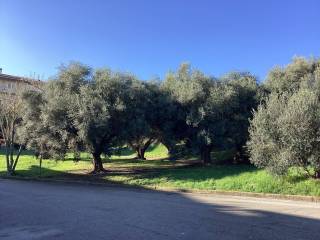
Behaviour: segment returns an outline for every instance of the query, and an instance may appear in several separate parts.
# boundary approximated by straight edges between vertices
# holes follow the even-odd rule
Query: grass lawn
[[[65,161],[44,160],[41,177],[60,178],[78,178],[95,181],[147,187],[161,187],[185,189],[216,190],[223,190],[251,192],[302,195],[320,196],[320,181],[307,178],[293,169],[287,177],[275,177],[269,174],[264,170],[259,170],[252,166],[243,165],[229,166],[218,165],[207,167],[202,167],[197,165],[189,166],[190,163],[194,163],[192,160],[178,161],[174,163],[166,159],[168,153],[163,145],[156,145],[149,149],[145,156],[150,160],[139,160],[133,159],[134,153],[128,150],[123,151],[121,156],[113,156],[109,159],[104,159],[104,166],[111,172],[95,176],[88,176],[87,173],[91,168],[90,155],[85,153],[81,155],[81,160],[75,163],[70,156]],[[21,157],[17,166],[17,175],[28,177],[37,177],[40,173],[38,160],[34,158],[30,152],[25,152]],[[0,175],[5,175],[5,159],[2,151],[0,154]]]

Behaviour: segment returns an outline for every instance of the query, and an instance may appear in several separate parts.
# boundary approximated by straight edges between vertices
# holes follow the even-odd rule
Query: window
[[[7,86],[8,89],[13,89],[15,84],[13,83],[8,83]]]

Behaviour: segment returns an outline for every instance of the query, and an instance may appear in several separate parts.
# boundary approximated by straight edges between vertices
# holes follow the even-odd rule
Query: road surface
[[[320,240],[320,203],[314,203],[227,196],[217,195],[169,193],[121,188],[113,188],[75,184],[64,184],[7,180],[0,179],[0,240],[40,239],[93,239],[155,240],[164,239],[186,239],[197,240],[206,239],[211,240],[215,239],[220,240],[234,239],[238,240],[257,239]]]

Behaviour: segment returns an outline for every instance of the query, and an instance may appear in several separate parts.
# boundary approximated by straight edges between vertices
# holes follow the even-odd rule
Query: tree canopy
[[[310,176],[319,177],[320,173],[319,149],[320,77],[320,61],[316,59],[295,58],[289,65],[272,69],[264,83],[259,83],[256,77],[248,72],[230,72],[219,78],[208,75],[184,63],[175,71],[169,72],[163,81],[142,81],[132,74],[108,69],[93,69],[83,64],[76,62],[61,66],[56,76],[46,83],[43,92],[29,90],[19,94],[9,94],[1,95],[1,107],[0,116],[1,130],[6,142],[8,169],[12,174],[18,161],[13,158],[13,146],[19,142],[21,148],[26,147],[35,151],[40,160],[50,157],[64,159],[67,153],[73,152],[76,159],[82,150],[91,153],[94,173],[105,171],[101,154],[111,155],[115,148],[129,147],[136,152],[138,159],[145,159],[145,152],[151,144],[162,143],[167,147],[171,158],[181,157],[185,150],[201,159],[204,165],[214,163],[213,152],[227,151],[232,153],[225,163],[248,163],[248,159],[258,167],[264,167],[276,174],[285,174],[292,166],[304,169]]]
[[[318,178],[320,177],[320,160],[319,156],[320,142],[319,143],[320,135],[320,93],[319,88],[320,78],[319,72],[320,61],[313,59],[309,60],[298,58],[282,70],[277,69],[272,71],[266,84],[271,92],[271,94],[255,113],[250,128],[250,138],[248,145],[251,155],[251,160],[257,167],[265,167],[275,174],[285,174],[292,167],[301,167],[311,176]],[[279,74],[277,79],[275,74]]]

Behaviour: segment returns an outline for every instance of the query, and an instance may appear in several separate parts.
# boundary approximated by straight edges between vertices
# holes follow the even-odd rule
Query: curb
[[[29,181],[48,182],[57,183],[80,184],[107,187],[112,187],[128,189],[139,190],[154,191],[175,193],[196,194],[205,194],[235,196],[244,197],[263,198],[281,200],[285,200],[300,201],[320,203],[320,197],[315,196],[293,195],[289,195],[266,193],[259,193],[247,192],[235,191],[213,190],[195,190],[174,188],[160,187],[146,187],[135,185],[126,185],[115,183],[96,182],[83,180],[73,180],[60,178],[60,179],[41,178],[35,177],[22,177],[12,176],[8,177],[4,176],[1,176],[0,179],[16,180]]]

